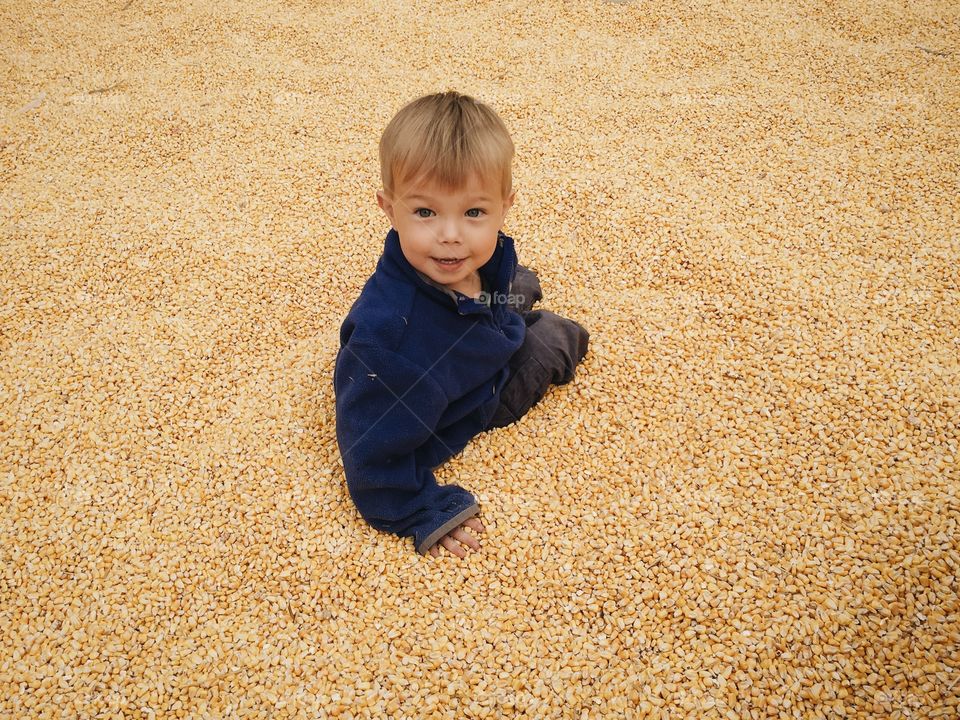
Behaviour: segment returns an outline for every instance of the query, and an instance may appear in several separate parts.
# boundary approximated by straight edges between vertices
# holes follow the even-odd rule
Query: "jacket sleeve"
[[[439,420],[447,406],[447,398],[441,387],[421,368],[393,352],[349,340],[339,351],[334,372],[337,436],[349,493],[362,517],[375,528],[413,539],[417,551],[423,554],[442,536],[480,510],[471,493],[455,485],[438,485],[431,469],[417,462],[417,450],[433,437]]]

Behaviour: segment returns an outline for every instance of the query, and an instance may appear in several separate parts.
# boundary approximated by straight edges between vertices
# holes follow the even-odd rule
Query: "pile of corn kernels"
[[[146,0],[59,3],[22,0],[0,8],[0,715],[13,718],[948,718],[960,714],[960,281],[960,8],[952,2],[559,2],[161,2]],[[419,556],[409,541],[367,527],[347,495],[335,435],[332,375],[340,322],[377,262],[389,224],[376,205],[378,136],[393,113],[415,96],[450,88],[491,103],[514,134],[517,200],[504,228],[545,288],[541,306],[575,319],[591,330],[591,350],[572,384],[554,388],[519,424],[480,436],[437,474],[475,493],[487,531],[468,558]]]

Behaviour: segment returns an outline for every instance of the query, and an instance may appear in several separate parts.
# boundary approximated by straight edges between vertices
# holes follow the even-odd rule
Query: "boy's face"
[[[473,174],[460,190],[441,188],[429,179],[396,185],[394,196],[389,198],[381,191],[377,192],[378,203],[397,231],[404,256],[412,266],[436,282],[454,290],[469,294],[479,290],[477,270],[491,258],[496,248],[498,232],[515,197],[515,192],[504,199],[498,179],[484,180]]]

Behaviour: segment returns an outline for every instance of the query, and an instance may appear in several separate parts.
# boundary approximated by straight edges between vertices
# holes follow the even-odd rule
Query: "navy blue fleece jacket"
[[[493,256],[479,271],[489,304],[433,284],[404,258],[396,230],[390,229],[374,274],[369,278],[342,325],[334,375],[337,437],[349,492],[363,519],[379,530],[413,538],[417,551],[424,555],[435,542],[480,510],[472,494],[455,484],[438,485],[432,470],[463,449],[469,440],[486,428],[498,405],[500,392],[508,377],[508,360],[524,341],[525,323],[520,315],[505,305],[518,264],[512,239],[500,231]]]

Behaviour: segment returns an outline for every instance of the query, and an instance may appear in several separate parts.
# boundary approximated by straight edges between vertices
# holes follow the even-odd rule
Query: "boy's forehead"
[[[494,200],[498,194],[499,184],[496,179],[489,178],[485,179],[474,173],[466,177],[456,186],[438,183],[435,178],[418,178],[406,183],[399,183],[397,189],[400,197],[410,198],[435,199],[454,195],[472,198]]]

